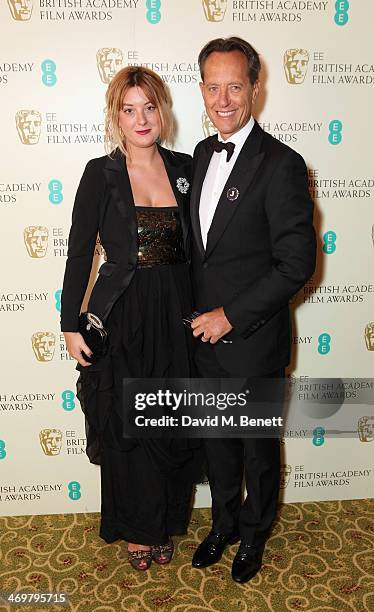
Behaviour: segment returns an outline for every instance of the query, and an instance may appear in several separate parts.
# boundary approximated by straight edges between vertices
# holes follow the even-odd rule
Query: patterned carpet
[[[231,562],[237,546],[229,548],[220,563],[202,571],[191,568],[190,560],[197,543],[208,533],[210,522],[210,511],[206,509],[194,510],[188,536],[175,538],[176,554],[170,566],[160,567],[153,563],[150,572],[141,573],[131,569],[126,560],[125,545],[122,541],[108,546],[97,536],[99,514],[54,515],[0,518],[0,592],[47,592],[52,591],[67,592],[69,605],[0,605],[0,610],[39,611],[118,612],[197,612],[202,610],[232,612],[334,611],[347,612],[374,611],[374,500],[355,500],[281,505],[278,519],[264,554],[264,564],[260,573],[247,585],[237,585],[230,578]]]

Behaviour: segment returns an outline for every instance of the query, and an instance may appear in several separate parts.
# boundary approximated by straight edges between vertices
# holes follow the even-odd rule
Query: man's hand
[[[89,366],[92,364],[85,360],[82,354],[82,350],[87,356],[91,357],[92,352],[91,350],[84,341],[82,335],[78,332],[63,332],[64,334],[66,346],[69,353],[73,358],[77,360],[79,364],[85,367]]]
[[[226,317],[223,307],[219,307],[211,311],[202,314],[194,319],[191,325],[194,337],[197,337],[201,335],[201,340],[204,342],[209,342],[214,345],[218,340],[232,330],[232,326]]]

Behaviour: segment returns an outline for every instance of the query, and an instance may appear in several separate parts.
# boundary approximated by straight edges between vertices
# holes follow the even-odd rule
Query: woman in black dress
[[[148,569],[152,559],[160,564],[170,561],[173,551],[171,535],[186,533],[196,461],[193,446],[189,441],[129,439],[122,438],[122,379],[134,377],[187,377],[191,375],[191,336],[181,320],[193,311],[188,265],[189,197],[191,178],[191,156],[166,149],[157,142],[171,142],[174,128],[169,93],[159,76],[146,68],[128,67],[117,73],[109,85],[106,97],[106,136],[110,154],[88,162],[75,199],[62,295],[61,326],[69,353],[79,362],[78,396],[86,418],[87,453],[92,463],[101,463],[101,537],[108,543],[120,539],[127,540],[130,564],[140,570]],[[108,260],[102,265],[87,308],[103,321],[108,332],[110,350],[96,363],[90,364],[84,357],[92,353],[78,331],[78,316],[90,273],[93,254],[98,232]]]

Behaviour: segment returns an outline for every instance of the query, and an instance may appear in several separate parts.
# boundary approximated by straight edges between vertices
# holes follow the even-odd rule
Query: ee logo
[[[342,139],[342,130],[343,126],[341,121],[336,119],[332,120],[329,124],[329,133],[328,140],[331,145],[338,145],[341,143]]]
[[[61,394],[62,402],[62,406],[65,411],[71,411],[75,409],[75,396],[74,392],[68,389],[65,389]]]
[[[80,483],[76,481],[71,481],[68,485],[68,489],[69,493],[68,494],[70,499],[74,501],[79,500],[81,496],[80,487]]]
[[[147,10],[146,17],[149,23],[154,24],[158,24],[161,19],[161,14],[160,10],[161,6],[161,0],[146,0],[146,6]]]
[[[316,427],[313,431],[313,436],[312,441],[314,446],[321,446],[324,444],[325,440],[324,436],[325,434],[325,429],[322,427]]]
[[[48,184],[49,195],[49,199],[50,203],[56,205],[60,204],[63,200],[62,187],[62,182],[56,179],[52,179]]]
[[[61,312],[61,296],[62,290],[60,289],[56,291],[54,295],[56,301],[55,303],[55,307],[58,312]]]
[[[334,18],[335,23],[339,26],[343,26],[348,22],[349,18],[348,12],[349,6],[349,1],[347,0],[337,0],[335,3],[335,8],[336,12]]]
[[[2,440],[0,440],[0,460],[4,459],[6,457],[5,442]]]
[[[54,61],[49,59],[45,59],[41,64],[42,76],[42,81],[45,86],[49,87],[53,87],[57,82],[57,78],[55,73],[56,69],[56,65]]]
[[[329,353],[330,352],[330,348],[331,336],[327,333],[323,333],[319,335],[318,340],[318,350],[319,354],[324,355]]]
[[[336,250],[336,242],[337,236],[335,232],[331,230],[328,230],[323,236],[324,243],[323,246],[323,252],[326,254],[333,254]]]

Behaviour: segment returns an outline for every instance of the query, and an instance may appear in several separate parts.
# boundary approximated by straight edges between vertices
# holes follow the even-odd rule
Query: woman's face
[[[131,87],[124,96],[122,107],[119,113],[119,124],[126,140],[126,145],[145,148],[153,145],[159,137],[161,129],[160,115],[158,109],[149,100],[143,91],[140,87]]]

